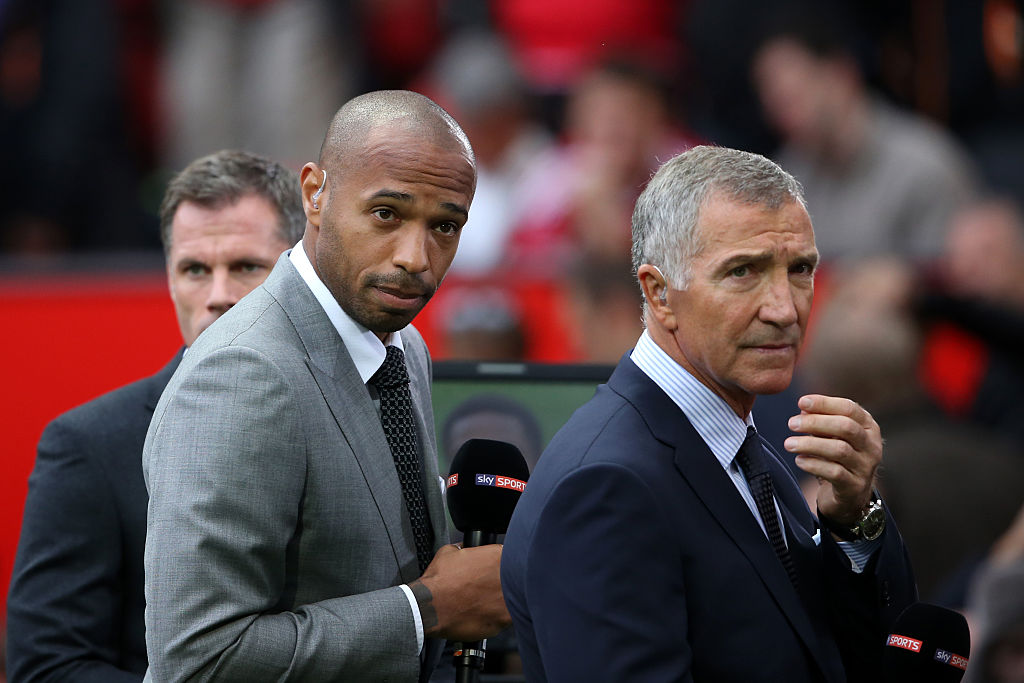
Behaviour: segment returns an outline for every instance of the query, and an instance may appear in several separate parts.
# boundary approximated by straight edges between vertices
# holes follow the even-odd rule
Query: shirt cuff
[[[852,572],[859,574],[862,573],[864,568],[871,556],[882,543],[882,537],[880,536],[874,540],[840,541],[837,542],[839,546],[844,552],[850,560]]]
[[[408,599],[413,616],[417,641],[418,652],[422,653],[424,642],[424,631],[418,603],[410,587],[404,584],[399,585]]]

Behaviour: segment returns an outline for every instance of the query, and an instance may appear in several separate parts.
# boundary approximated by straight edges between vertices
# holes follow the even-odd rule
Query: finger
[[[788,424],[790,430],[817,436],[843,440],[858,448],[863,448],[867,444],[869,433],[863,426],[848,416],[840,415],[804,413],[790,418]]]
[[[800,397],[797,403],[798,407],[803,411],[814,414],[845,415],[864,427],[869,427],[874,421],[866,410],[856,402],[846,398],[828,396],[817,394],[809,394]]]
[[[785,439],[784,446],[786,450],[799,456],[808,456],[834,463],[854,473],[865,474],[874,470],[881,460],[881,450],[872,447],[856,448],[848,442],[841,439],[812,436],[792,436]]]
[[[434,556],[437,557],[450,553],[455,552],[461,549],[459,545],[451,544],[447,544],[438,549]]]
[[[803,471],[817,478],[820,482],[827,482],[834,485],[842,482],[853,475],[845,467],[834,461],[806,455],[798,455],[794,460],[794,464]]]

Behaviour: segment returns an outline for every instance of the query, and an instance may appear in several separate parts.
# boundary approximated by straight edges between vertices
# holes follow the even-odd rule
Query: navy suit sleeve
[[[121,591],[120,552],[121,539],[110,530],[119,528],[116,507],[105,477],[84,453],[72,446],[88,439],[59,419],[47,428],[39,443],[37,458],[30,480],[21,533],[8,601],[8,674],[12,681],[66,681],[115,683],[140,681],[143,676],[118,669],[116,663],[119,647]]]
[[[887,519],[881,547],[874,553],[860,575],[850,570],[850,559],[827,531],[823,531],[823,549],[825,569],[826,606],[829,620],[836,637],[849,683],[865,683],[877,681],[881,667],[884,639],[896,619],[905,607],[917,600],[917,590],[909,558],[894,519],[886,509]]]
[[[671,534],[648,486],[634,473],[618,464],[591,464],[571,472],[552,491],[536,523],[534,539],[526,561],[525,590],[530,602],[532,619],[547,681],[565,683],[636,680],[653,681],[691,681],[691,652],[688,644],[683,572],[677,544],[664,542]],[[637,590],[636,577],[665,588],[659,591]]]

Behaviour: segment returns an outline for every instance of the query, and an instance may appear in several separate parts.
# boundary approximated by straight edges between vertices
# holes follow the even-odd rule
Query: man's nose
[[[426,271],[429,267],[428,245],[429,235],[429,228],[418,223],[410,222],[403,226],[395,235],[395,244],[392,261],[395,265],[410,273],[418,273]]]
[[[215,269],[212,276],[210,288],[207,298],[206,306],[208,310],[222,314],[232,307],[240,298],[239,289],[227,269]]]
[[[793,287],[787,273],[780,276],[775,276],[767,284],[759,313],[761,320],[782,327],[787,327],[797,323],[799,316],[797,309]]]

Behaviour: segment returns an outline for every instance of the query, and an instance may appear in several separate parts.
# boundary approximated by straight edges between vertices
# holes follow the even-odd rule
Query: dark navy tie
[[[369,381],[377,388],[380,397],[381,417],[383,429],[392,453],[413,530],[419,567],[421,573],[432,560],[434,537],[426,506],[422,485],[422,470],[418,453],[418,442],[413,414],[409,380],[404,361],[404,354],[399,348],[388,345],[385,362]]]
[[[795,567],[784,539],[774,501],[774,491],[772,478],[768,466],[768,462],[758,435],[753,426],[748,426],[747,435],[736,457],[736,461],[747,480],[752,495],[772,546],[782,563],[794,586],[798,585]]]

